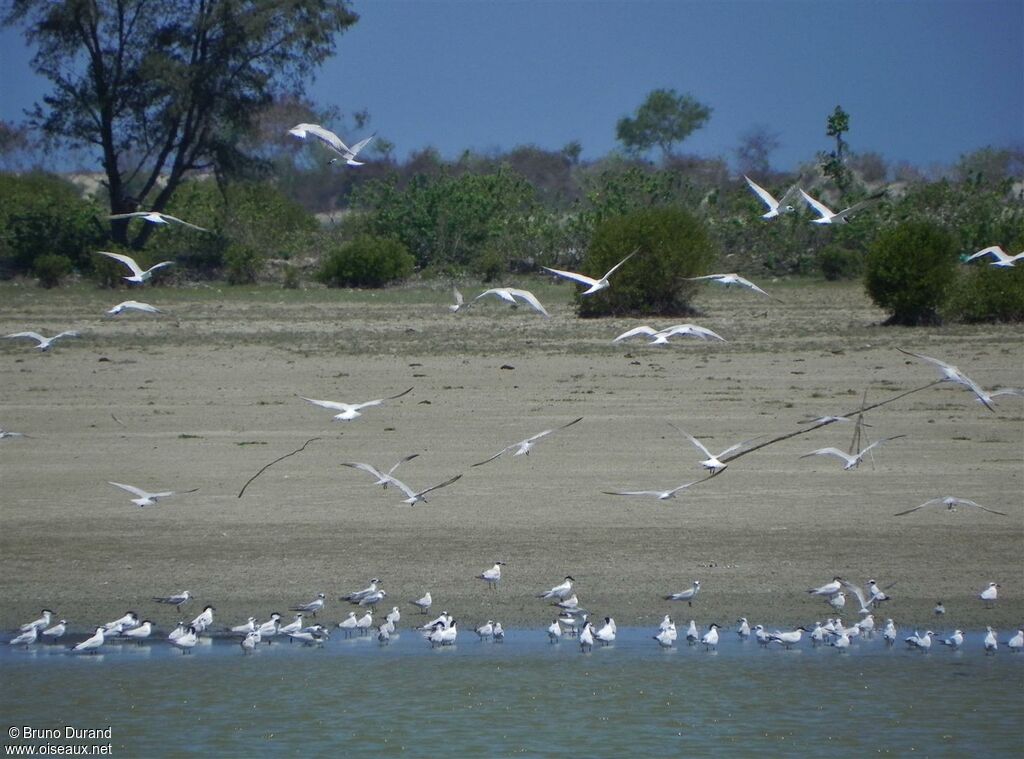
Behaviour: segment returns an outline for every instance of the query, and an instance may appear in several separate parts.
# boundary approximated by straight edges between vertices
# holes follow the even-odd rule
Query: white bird
[[[563,602],[573,594],[573,583],[575,580],[570,576],[566,576],[564,580],[561,584],[555,586],[549,590],[537,595],[538,598],[545,599],[557,599]]]
[[[351,603],[357,603],[363,598],[377,592],[380,579],[375,577],[371,579],[370,584],[364,589],[352,592],[340,598]]]
[[[973,254],[965,260],[969,261],[988,255],[992,255],[994,260],[990,262],[992,266],[1003,268],[1013,268],[1015,264],[1018,260],[1024,259],[1024,252],[1012,256],[1008,254],[998,245],[994,245],[985,248]]]
[[[873,195],[854,205],[837,212],[833,211],[819,201],[807,194],[804,190],[800,189],[800,193],[806,202],[820,215],[811,222],[818,224],[849,223],[849,216],[855,215],[862,210],[879,201],[885,194],[884,190]]]
[[[152,630],[152,622],[149,620],[145,620],[138,626],[121,632],[123,636],[136,641],[138,645],[142,645],[143,641],[151,636]]]
[[[986,628],[987,632],[983,642],[984,648],[986,655],[996,653],[998,648],[998,643],[995,631],[990,626]]]
[[[710,339],[725,342],[727,341],[717,333],[707,328],[691,323],[675,325],[658,330],[646,325],[638,326],[623,333],[614,338],[612,342],[618,342],[638,335],[642,335],[652,338],[648,345],[667,345],[671,337],[678,335],[684,335],[694,337],[705,341]]]
[[[826,597],[830,597],[841,591],[843,586],[843,581],[841,577],[837,576],[832,581],[817,588],[808,589],[807,593]]]
[[[437,645],[446,646],[452,645],[456,642],[457,634],[457,622],[453,619],[448,625],[439,627],[432,632],[428,637],[432,647]]]
[[[22,437],[30,437],[24,433],[5,430],[0,427],[0,440],[11,438]]]
[[[294,633],[300,632],[303,628],[303,615],[301,612],[296,614],[292,622],[278,628],[278,634],[291,637]]]
[[[358,620],[356,616],[356,612],[349,612],[349,616],[338,624],[339,628],[345,631],[346,637],[350,637],[352,633],[357,629],[357,624]]]
[[[528,455],[538,440],[546,436],[571,426],[582,420],[584,417],[579,417],[558,427],[545,430],[519,442],[511,444],[487,459],[470,465],[474,467],[485,464],[511,451],[513,456]]]
[[[292,608],[291,610],[312,614],[313,617],[316,617],[317,612],[323,609],[325,602],[325,593],[318,593],[316,598],[310,602]]]
[[[500,622],[495,622],[493,632],[493,641],[496,643],[502,643],[504,640],[505,632]]]
[[[356,625],[356,629],[362,635],[366,634],[373,625],[373,613],[371,609],[362,617],[357,620]]]
[[[261,641],[261,634],[257,631],[250,631],[240,643],[244,655],[254,652]]]
[[[699,633],[694,620],[690,620],[688,626],[685,636],[689,645],[694,645],[699,641],[700,637]]]
[[[374,607],[386,597],[387,593],[382,588],[373,593],[364,596],[355,603],[362,607]]]
[[[409,497],[402,500],[402,503],[413,505],[419,502],[427,502],[426,495],[431,492],[445,487],[459,480],[463,475],[460,473],[440,483],[419,491],[415,490],[398,479],[391,477],[390,482]]]
[[[189,653],[196,645],[198,641],[198,633],[195,627],[189,626],[183,635],[175,639],[170,641],[175,646],[182,650],[183,655]]]
[[[859,603],[860,607],[858,613],[864,615],[870,615],[872,606],[877,602],[888,600],[887,596],[879,590],[873,580],[869,582],[869,586],[873,586],[878,591],[877,595],[873,593],[870,595],[864,591],[861,587],[851,582],[844,580],[839,581],[845,589],[853,593]]]
[[[801,641],[803,632],[809,632],[801,626],[791,631],[781,632],[777,630],[769,635],[770,640],[781,643],[787,650]]]
[[[987,608],[990,608],[996,601],[998,597],[998,588],[1001,586],[994,582],[990,582],[988,586],[979,593],[978,597],[985,602]]]
[[[43,609],[39,618],[28,623],[21,625],[19,629],[22,633],[36,628],[46,628],[50,623],[54,612],[48,609]]]
[[[848,633],[844,630],[831,641],[830,645],[837,648],[842,652],[846,651],[851,646],[851,641]]]
[[[664,599],[670,601],[688,601],[688,606],[692,606],[692,602],[700,590],[700,580],[693,580],[691,588],[686,590],[664,596]]]
[[[814,628],[810,633],[810,637],[812,642],[812,646],[816,647],[823,644],[828,634],[820,621],[816,623]]]
[[[56,640],[64,636],[66,632],[67,626],[66,620],[62,619],[56,625],[42,630],[41,635],[52,640]]]
[[[579,642],[581,651],[584,651],[592,649],[594,641],[593,626],[588,620],[579,634]]]
[[[974,381],[962,372],[956,366],[935,358],[897,348],[901,352],[932,364],[937,367],[942,375],[942,381],[946,381],[961,385],[968,389],[990,410],[994,412],[991,396],[987,393]]]
[[[197,492],[197,488],[184,491],[172,491],[150,492],[141,489],[131,485],[108,481],[108,483],[132,494],[138,496],[130,501],[140,507],[152,506],[156,504],[159,499],[173,496],[177,494],[183,494]]]
[[[358,462],[341,462],[342,466],[354,468],[367,472],[377,479],[374,484],[382,485],[385,489],[392,480],[392,474],[400,465],[413,459],[419,456],[418,452],[404,457],[394,464],[385,472],[384,472],[369,464]]]
[[[846,416],[827,415],[812,419],[799,422],[801,424],[807,424],[819,426],[823,426],[834,423],[858,423],[858,420]],[[872,426],[860,421],[861,426],[868,427]]]
[[[432,600],[430,592],[428,591],[419,599],[410,601],[410,603],[420,609],[420,614],[426,614],[431,606],[432,604]]]
[[[663,648],[669,648],[673,646],[677,638],[677,632],[674,625],[669,625],[669,626],[658,630],[658,633],[653,637]]]
[[[64,338],[73,338],[82,337],[78,331],[71,330],[61,332],[51,337],[46,337],[34,331],[27,331],[10,334],[3,336],[8,339],[27,338],[37,341],[36,349],[42,352],[45,352],[50,350],[55,342]]]
[[[933,610],[933,613],[937,616],[944,615],[946,612],[943,602],[939,600]]]
[[[361,166],[362,162],[354,161],[360,151],[375,135],[369,137],[355,144],[351,148],[344,143],[337,134],[317,124],[301,123],[288,130],[288,133],[301,139],[305,139],[310,136],[316,137],[327,147],[335,153],[350,166]],[[330,163],[334,163],[340,158],[333,158]]]
[[[118,304],[105,312],[109,315],[118,315],[127,310],[134,310],[151,313],[163,313],[159,309],[147,303],[131,300],[127,300]]]
[[[424,624],[417,628],[421,631],[430,633],[440,627],[447,627],[451,624],[452,618],[447,611],[442,611],[438,617]]]
[[[554,602],[554,605],[569,612],[578,614],[586,610],[580,607],[578,595],[574,592],[571,596],[563,600]]]
[[[9,645],[14,646],[24,645],[27,649],[31,645],[37,642],[40,628],[33,626],[28,630],[19,634],[19,635],[9,641]]]
[[[547,629],[548,636],[551,643],[556,643],[562,638],[562,630],[558,620],[556,618]]]
[[[883,638],[887,646],[891,646],[895,643],[897,636],[897,630],[892,618],[887,618],[885,622],[885,626],[883,630]]]
[[[957,629],[949,638],[940,639],[940,643],[955,650],[959,649],[963,645],[964,637],[962,630]]]
[[[261,638],[266,640],[269,646],[272,642],[270,639],[276,636],[280,628],[280,624],[281,614],[274,612],[268,621],[260,625],[257,631]]]
[[[393,606],[392,610],[385,617],[386,622],[396,627],[401,618],[401,614],[398,606]]]
[[[186,623],[183,621],[179,621],[174,629],[167,636],[168,641],[172,642],[183,636],[186,632]]]
[[[501,579],[501,566],[505,566],[505,563],[497,560],[492,567],[484,571],[480,574],[476,575],[476,578],[485,581],[490,589],[495,589],[498,583]]]
[[[915,648],[926,653],[930,650],[932,643],[931,637],[935,633],[929,629],[923,636],[916,634],[906,637],[905,641],[910,648]]]
[[[602,491],[606,494],[621,496],[641,496],[654,497],[660,500],[667,500],[675,498],[676,493],[689,487],[699,481],[693,481],[676,486],[668,490],[611,491]]]
[[[828,603],[838,612],[844,608],[846,601],[846,597],[844,591],[840,591],[828,599]]]
[[[486,623],[475,628],[476,633],[480,639],[484,639],[493,636],[494,627],[493,620],[488,620]]]
[[[256,632],[257,626],[255,617],[249,617],[247,622],[241,625],[231,627],[229,631],[236,634],[248,635],[250,633]]]
[[[322,647],[329,638],[329,631],[325,629],[322,625],[315,624],[295,632],[287,633],[290,642],[295,639],[300,642],[305,646],[315,646]]]
[[[153,273],[166,267],[174,265],[174,261],[164,261],[156,264],[148,269],[143,270],[133,258],[125,254],[115,253],[104,251],[98,251],[98,253],[120,262],[126,266],[131,270],[132,275],[123,277],[126,281],[137,284],[143,284],[152,279]]]
[[[453,313],[456,313],[466,306],[463,295],[458,289],[457,287],[453,286],[453,297],[456,303],[448,305],[448,309]]]
[[[525,303],[545,317],[550,317],[550,315],[534,294],[526,290],[508,287],[488,289],[474,298],[471,304],[487,296],[492,296],[497,297],[510,303],[514,307],[518,307],[520,301]]]
[[[175,605],[177,610],[180,611],[180,607],[188,602],[193,598],[188,589],[179,593],[164,597],[155,597],[151,598],[154,602],[172,605]]]
[[[560,624],[564,625],[570,635],[578,635],[582,627],[586,625],[589,616],[586,612],[580,611],[567,611],[560,614],[557,620]]]
[[[180,224],[199,231],[208,232],[209,230],[168,214],[156,211],[138,211],[134,212],[110,215],[106,218],[113,220],[139,218],[150,223],[166,225],[172,222]],[[116,255],[114,254],[104,254],[107,255]]]
[[[583,296],[591,295],[609,287],[610,285],[608,278],[620,267],[634,255],[636,251],[628,255],[604,274],[601,278],[597,279],[575,272],[554,269],[544,266],[540,267],[557,276],[569,279],[584,285],[589,288],[579,294]]]
[[[762,201],[769,210],[760,217],[764,219],[771,219],[779,216],[784,213],[794,212],[795,208],[790,202],[795,196],[798,189],[797,185],[792,185],[786,192],[780,200],[776,200],[769,192],[754,182],[744,174],[744,178],[752,190]]]
[[[90,637],[71,648],[73,652],[86,652],[95,653],[105,643],[105,635],[102,627],[97,627],[94,634]]]
[[[875,624],[873,614],[869,613],[863,619],[855,625],[865,637],[872,638],[874,634]]]
[[[1007,641],[1006,645],[1008,646],[1012,653],[1017,653],[1024,649],[1024,630],[1018,630],[1014,636]]]
[[[829,455],[840,459],[844,461],[843,470],[850,470],[856,468],[861,462],[866,454],[875,448],[880,446],[889,441],[900,438],[905,437],[905,435],[899,435],[881,439],[874,442],[862,449],[856,454],[852,455],[833,447],[828,447],[815,450],[800,456],[802,458],[818,455]]]
[[[104,624],[104,632],[108,635],[112,633],[116,634],[138,627],[140,623],[139,619],[134,612],[130,611],[118,619]]]
[[[617,627],[613,618],[609,617],[605,617],[605,623],[601,628],[594,632],[595,639],[605,645],[612,643],[616,639]]]
[[[949,512],[955,512],[957,506],[966,506],[975,507],[990,513],[1006,516],[1005,513],[990,509],[979,504],[971,500],[950,496],[933,498],[916,507],[894,514],[894,516],[900,516],[908,514],[929,506],[941,504],[946,506]]]
[[[340,412],[332,417],[336,421],[351,421],[361,416],[361,409],[380,405],[386,401],[393,400],[402,397],[412,391],[412,387],[394,396],[358,403],[351,403],[312,399],[307,397],[299,396],[301,399],[321,407]]]
[[[199,615],[190,622],[190,627],[194,628],[198,635],[213,626],[213,613],[216,609],[208,604]]]
[[[737,285],[751,290],[769,297],[772,297],[764,290],[749,280],[735,273],[720,273],[694,277],[684,278],[690,281],[696,281],[705,280],[712,281],[725,286],[730,286]]]
[[[702,636],[701,641],[705,646],[706,650],[712,648],[716,648],[719,641],[719,632],[718,634],[719,627],[716,623],[712,623],[709,627],[708,631]]]
[[[751,439],[731,446],[725,449],[716,455],[711,453],[702,442],[693,436],[669,422],[672,427],[682,434],[696,447],[708,457],[706,460],[700,462],[702,466],[715,474],[725,469],[729,465],[720,460],[724,457],[731,453],[740,449],[752,441]]]
[[[763,647],[767,647],[771,642],[770,633],[765,629],[763,625],[759,624],[754,627],[754,635],[758,643]]]
[[[749,638],[751,634],[751,630],[747,618],[741,617],[738,621],[737,635],[741,640],[745,640]]]

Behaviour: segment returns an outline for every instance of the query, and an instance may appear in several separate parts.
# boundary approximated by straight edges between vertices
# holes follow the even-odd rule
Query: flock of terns
[[[768,632],[761,624],[751,628],[746,619],[740,619],[736,631],[741,640],[752,636],[764,646],[774,642],[791,648],[807,633],[814,644],[828,643],[843,651],[857,638],[874,635],[873,608],[890,598],[871,580],[867,592],[837,576],[832,582],[807,592],[825,598],[838,613],[845,605],[848,591],[857,597],[864,620],[849,628],[836,618],[807,629]],[[538,596],[558,606],[559,615],[546,630],[553,643],[567,634],[577,638],[582,651],[615,641],[617,627],[612,617],[595,627],[575,592],[572,577]],[[307,625],[304,614],[314,616],[324,608],[325,594],[321,593],[311,602],[294,607],[295,620],[284,624],[278,612],[261,624],[254,617],[224,633],[241,637],[242,651],[249,653],[261,642],[282,638],[319,646],[330,637],[330,629],[320,624]],[[375,578],[369,587],[341,598],[366,610],[361,616],[354,612],[336,626],[347,635],[375,633],[382,644],[390,641],[402,616],[396,605],[378,625],[373,618],[374,609],[387,595]],[[730,461],[774,441],[750,447],[757,438],[737,443],[715,454],[689,432],[676,428],[705,457],[700,463],[709,476],[665,489],[604,491],[610,495],[672,499],[682,491],[721,473]],[[745,176],[750,188],[767,205],[766,220],[790,211],[797,192],[817,213],[816,224],[844,223],[882,197],[882,193],[836,213],[795,185],[779,200]],[[155,633],[152,621],[131,613],[95,628],[95,633],[72,648],[75,652],[95,652],[112,640],[143,642]],[[378,486],[395,488],[407,496],[402,502],[411,506],[425,500],[427,494],[458,482],[462,473],[424,489],[413,488],[395,477],[396,468],[419,455],[412,453],[385,470],[364,462],[345,462],[341,465],[368,473]],[[1011,387],[988,392],[953,365],[934,357],[903,351],[939,369],[940,380],[963,386],[991,411],[998,395],[1024,395],[1023,391]],[[725,342],[725,338],[697,324],[680,324],[657,329],[643,324],[614,337],[614,343],[643,335],[653,345],[664,345],[676,335]],[[315,137],[348,166],[362,165],[356,158],[373,136],[349,147],[334,133],[316,124],[299,124],[288,132],[302,139]],[[515,307],[523,303],[547,318],[550,314],[530,291],[509,287],[489,288],[468,302],[456,288],[450,311],[457,314],[483,298],[499,298]],[[66,619],[53,624],[53,612],[45,609],[40,618],[22,626],[10,645],[29,646],[45,640],[60,640],[67,631]],[[202,636],[213,632],[213,606],[207,606],[193,621],[180,623],[166,639],[186,653],[194,648]],[[404,396],[411,388],[396,395],[363,402],[323,400],[299,396],[303,401],[335,412],[334,421],[352,422],[365,410]],[[585,286],[581,296],[590,296],[612,286],[612,276],[638,252],[633,251],[600,277],[544,267],[551,275]],[[458,634],[458,623],[446,612],[417,628],[434,647],[454,644]],[[826,446],[803,455],[837,457],[845,470],[855,469],[870,452],[902,435],[881,438],[852,453]],[[540,439],[581,422],[581,417],[509,445],[471,467],[479,467],[504,455],[526,456]],[[99,251],[131,270],[125,281],[141,286],[151,281],[154,273],[174,263],[166,260],[144,270],[128,255]],[[1006,514],[958,496],[941,496],[894,515],[901,516],[938,504],[952,511],[964,505],[1002,516]],[[177,493],[169,490],[150,492],[130,484],[109,482],[134,496],[131,502],[143,508]],[[685,635],[686,642],[716,649],[722,627],[714,622],[701,635],[691,619]],[[201,232],[206,229],[155,210],[112,215],[111,219],[139,218],[154,224],[179,223]],[[4,336],[35,340],[38,351],[49,351],[59,339],[81,337],[78,331],[64,331],[50,337],[26,330]],[[765,290],[736,273],[691,278],[744,288],[771,298]],[[1009,256],[997,245],[972,254],[968,260],[992,256],[994,267],[1010,268],[1024,255]],[[677,636],[675,624],[667,614],[653,637],[662,648],[674,646]],[[106,311],[112,317],[129,310],[161,314],[154,305],[128,299]],[[500,622],[489,620],[473,629],[478,638],[501,641],[505,634]],[[501,582],[501,560],[476,576],[493,589]],[[665,596],[667,601],[686,601],[691,606],[701,587],[696,580],[690,589]],[[928,651],[934,631],[905,637],[908,646]],[[152,600],[179,608],[194,599],[188,591]],[[846,416],[831,416],[813,420],[810,429],[838,422],[863,422]],[[896,627],[888,618],[881,634],[888,646],[897,641]],[[963,645],[964,634],[959,629],[940,643],[955,649]],[[993,582],[978,595],[985,603],[995,603],[998,584]],[[430,593],[410,603],[426,615],[433,602]],[[990,627],[983,643],[987,654],[995,651],[999,643]],[[1024,649],[1024,630],[1005,643],[1014,652]],[[0,428],[0,439],[26,436]]]

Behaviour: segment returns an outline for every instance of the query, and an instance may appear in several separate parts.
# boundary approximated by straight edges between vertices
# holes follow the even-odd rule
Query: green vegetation
[[[66,256],[55,254],[45,254],[35,258],[33,269],[41,287],[48,289],[58,286],[65,277],[72,272],[72,261]]]
[[[712,108],[701,103],[688,93],[680,95],[671,89],[657,89],[650,92],[642,105],[638,108],[634,117],[625,117],[619,120],[616,126],[616,136],[628,151],[642,154],[657,146],[665,159],[672,155],[674,145],[683,141],[692,133],[702,127],[710,119]]]
[[[937,324],[940,320],[939,312],[955,279],[958,256],[955,240],[943,227],[924,221],[910,221],[881,233],[869,251],[866,263],[865,285],[868,293],[875,303],[891,313],[888,323],[904,325]]]
[[[336,246],[325,253],[321,267],[317,273],[317,280],[331,287],[379,287],[406,278],[412,274],[415,261],[403,244],[393,239],[362,235],[352,241]]]

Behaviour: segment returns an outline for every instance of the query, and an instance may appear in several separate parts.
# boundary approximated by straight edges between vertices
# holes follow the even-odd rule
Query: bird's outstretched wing
[[[46,342],[46,338],[38,333],[31,331],[25,331],[23,332],[14,333],[3,336],[6,338],[29,338],[36,341],[41,344]]]
[[[525,443],[533,442],[554,432],[559,431],[575,424],[582,420],[584,418],[581,416],[561,426],[543,431],[532,436],[523,441]]]
[[[132,257],[122,254],[103,251],[97,251],[97,253],[118,261],[127,266],[135,276],[141,276],[143,271]],[[135,214],[123,214],[112,218],[132,216]]]
[[[108,483],[139,497],[145,498],[153,495],[135,486],[109,481]]]
[[[554,269],[546,266],[542,266],[543,269],[558,276],[578,282],[585,285],[592,286],[597,284],[598,280],[582,274],[574,272]]]
[[[306,123],[302,123],[288,130],[288,133],[303,139],[310,135],[314,136],[320,140],[329,148],[341,155],[352,152],[344,142],[333,132],[317,124]]]
[[[192,223],[185,221],[177,217],[164,213],[159,214],[167,219],[168,219],[188,227],[195,229],[199,231],[208,232],[209,230],[201,227]]]
[[[545,317],[550,317],[550,315],[534,294],[529,291],[520,289],[509,288],[509,293],[515,298],[521,299]]]
[[[836,215],[828,207],[805,192],[804,190],[800,189],[800,192],[804,200],[818,213],[821,218],[831,218]]]
[[[315,405],[334,410],[340,411],[344,411],[350,408],[350,404],[324,400],[318,400],[300,396],[298,396],[302,399]]]
[[[647,325],[643,325],[629,330],[619,335],[613,339],[613,342],[617,342],[638,335],[652,336],[657,335],[659,331],[654,329]]]
[[[637,250],[635,250],[632,252],[606,272],[602,279],[606,280],[619,268],[632,257],[636,254]]]
[[[381,472],[370,464],[358,462],[341,462],[340,465],[361,470],[366,472],[378,479],[384,479],[389,476]]]
[[[766,190],[758,185],[745,175],[744,178],[753,192],[759,197],[769,210],[776,210],[779,206],[779,202]]]

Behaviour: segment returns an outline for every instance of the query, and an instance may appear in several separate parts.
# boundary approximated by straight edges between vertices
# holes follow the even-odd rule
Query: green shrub
[[[104,211],[95,204],[82,199],[74,185],[56,176],[40,173],[19,176],[0,174],[0,276],[10,276],[33,273],[35,259],[44,256],[64,256],[73,266],[88,267],[90,250],[95,249],[106,239],[106,230],[100,219]]]
[[[257,281],[265,262],[263,255],[255,247],[233,240],[227,247],[224,257],[224,275],[229,285],[252,284]]]
[[[401,243],[391,239],[366,235],[362,235],[329,251],[324,257],[320,269],[317,273],[317,280],[331,287],[381,287],[389,283],[412,275],[415,259]]]
[[[865,283],[867,292],[876,304],[892,313],[886,324],[915,325],[940,323],[939,312],[955,279],[958,256],[957,244],[951,234],[937,224],[926,221],[907,221],[881,232],[869,249],[866,262]]]
[[[710,238],[704,222],[686,210],[672,207],[655,207],[608,218],[597,226],[586,257],[578,270],[598,278],[634,250],[636,254],[612,276],[610,287],[591,296],[577,297],[579,315],[585,317],[616,315],[685,315],[693,312],[688,302],[697,285],[685,278],[706,274],[717,257],[717,250]]]
[[[863,273],[864,263],[864,256],[861,252],[836,245],[829,245],[822,250],[818,258],[819,267],[824,278],[829,281],[833,281],[855,279]]]
[[[949,318],[965,322],[1015,322],[1024,321],[1024,269],[1019,265],[1008,269],[987,265],[971,266],[958,280],[950,295],[949,303],[945,311]]]
[[[45,254],[35,258],[33,269],[41,287],[49,289],[58,286],[63,278],[72,272],[72,260],[66,256],[55,254]]]

